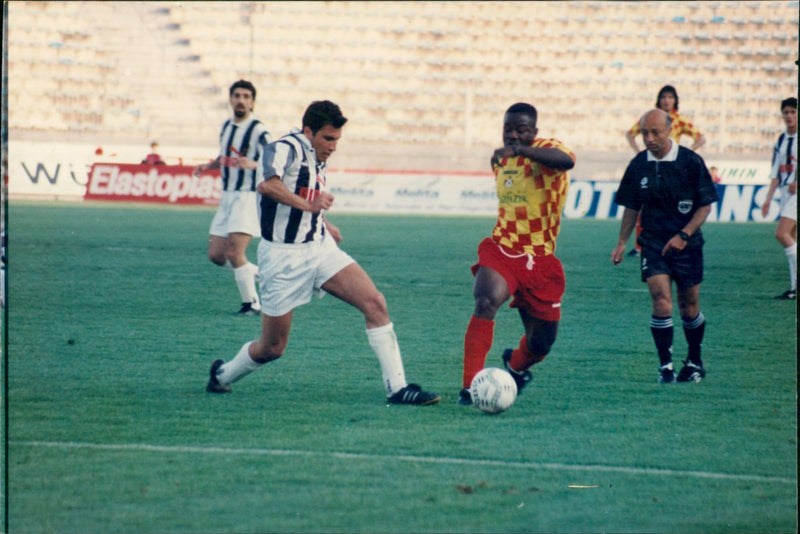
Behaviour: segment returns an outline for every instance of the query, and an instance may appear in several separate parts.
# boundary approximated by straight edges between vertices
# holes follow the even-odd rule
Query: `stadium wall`
[[[195,163],[208,160],[215,150],[207,147],[185,147],[172,165],[150,166],[137,164],[144,155],[140,146],[130,145],[108,146],[101,148],[86,144],[51,143],[12,141],[9,148],[9,198],[141,202],[180,205],[217,205],[220,193],[218,173],[195,177],[191,174]],[[331,167],[329,174],[330,191],[336,196],[336,211],[358,213],[491,216],[496,213],[496,196],[490,172],[416,169],[356,168]],[[706,164],[718,166],[724,181],[718,185],[721,200],[715,206],[708,220],[728,222],[773,221],[777,219],[777,202],[773,203],[766,219],[760,213],[769,182],[769,161],[736,160],[732,161],[708,160]],[[612,176],[621,176],[624,165],[617,162],[612,171],[600,171],[594,177],[584,164],[582,173],[574,173],[564,213],[567,218],[618,218],[622,213],[612,201],[618,183]]]

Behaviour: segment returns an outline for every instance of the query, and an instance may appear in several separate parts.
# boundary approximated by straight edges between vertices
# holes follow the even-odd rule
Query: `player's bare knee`
[[[249,353],[250,357],[256,362],[261,363],[265,363],[276,360],[282,357],[286,344],[285,342],[263,342],[259,343],[252,343]]]
[[[247,258],[240,252],[236,250],[226,250],[224,255],[223,264],[227,261],[231,263],[231,265],[243,265],[247,262]]]
[[[209,250],[208,253],[208,259],[214,264],[218,266],[223,266],[226,261],[225,255]]]
[[[527,343],[527,347],[531,354],[540,357],[540,361],[546,357],[551,350],[555,340],[541,336],[543,337],[528,338]]]
[[[365,317],[368,324],[382,324],[388,321],[388,309],[385,297],[378,291],[376,291],[363,300],[361,309]]]
[[[474,315],[477,317],[487,319],[493,319],[502,303],[494,299],[487,295],[475,295],[475,304]]]
[[[555,329],[546,328],[537,332],[533,335],[528,335],[526,339],[528,351],[532,354],[538,356],[542,359],[549,354],[555,342],[557,334]]]
[[[696,303],[681,303],[679,306],[679,313],[682,319],[686,321],[694,319],[699,313],[699,304],[695,302]]]
[[[793,232],[790,232],[783,228],[779,227],[775,233],[775,237],[782,246],[786,247],[790,246],[796,242],[795,235]]]
[[[672,299],[664,295],[657,295],[652,298],[653,315],[660,317],[664,317],[672,315],[673,310]]]

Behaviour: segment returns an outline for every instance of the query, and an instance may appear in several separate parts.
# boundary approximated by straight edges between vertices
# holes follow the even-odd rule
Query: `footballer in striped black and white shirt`
[[[206,164],[199,165],[195,170],[196,174],[219,168],[221,172],[222,190],[220,204],[210,226],[209,235],[208,258],[215,264],[232,270],[242,304],[238,313],[244,315],[258,315],[260,311],[260,301],[256,285],[258,268],[246,258],[246,251],[253,236],[259,236],[258,212],[256,188],[260,171],[258,164],[265,146],[271,141],[270,134],[262,123],[252,115],[257,91],[250,81],[239,80],[230,87],[229,96],[233,116],[224,122],[219,138],[220,152],[216,159]]]
[[[325,164],[336,148],[347,119],[335,103],[328,101],[315,101],[307,109],[302,120],[302,129],[296,129],[265,148],[260,166],[264,179],[256,186],[260,196],[261,241],[258,250],[259,276],[261,283],[262,328],[260,337],[243,345],[229,363],[217,358],[212,364],[206,390],[213,393],[230,392],[230,385],[265,364],[281,357],[288,343],[294,309],[311,301],[314,294],[329,293],[359,310],[364,316],[368,341],[380,364],[387,404],[431,405],[440,401],[439,395],[424,391],[419,385],[407,383],[399,346],[384,297],[364,270],[338,246],[342,236],[337,228],[325,220],[324,211],[332,206],[335,197],[326,191]]]
[[[788,262],[790,288],[775,298],[783,300],[796,300],[797,280],[797,115],[798,101],[796,97],[790,97],[781,101],[781,114],[787,129],[780,135],[774,148],[770,176],[771,180],[767,195],[762,207],[762,216],[767,218],[775,192],[779,191],[779,216],[775,236],[783,248]]]

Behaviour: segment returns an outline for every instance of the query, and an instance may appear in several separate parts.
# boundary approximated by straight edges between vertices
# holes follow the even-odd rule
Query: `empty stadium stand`
[[[146,144],[152,137],[173,144],[212,143],[229,111],[226,90],[238,78],[251,79],[258,88],[257,113],[277,135],[297,125],[303,109],[312,100],[327,98],[338,102],[351,120],[347,128],[348,143],[403,145],[422,147],[490,147],[499,143],[502,111],[516,101],[532,101],[540,111],[540,135],[558,137],[577,150],[626,151],[624,133],[643,112],[653,106],[658,88],[669,83],[679,90],[681,109],[708,137],[707,153],[764,156],[781,128],[778,106],[781,99],[797,94],[798,1],[598,2],[133,2],[9,2],[8,63],[9,131],[15,138],[104,139]]]

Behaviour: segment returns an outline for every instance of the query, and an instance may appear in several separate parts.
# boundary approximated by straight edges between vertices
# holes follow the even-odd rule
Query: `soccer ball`
[[[470,388],[473,404],[481,411],[492,414],[500,413],[508,409],[514,402],[518,394],[516,383],[511,375],[503,369],[491,367],[481,370],[473,379]]]

